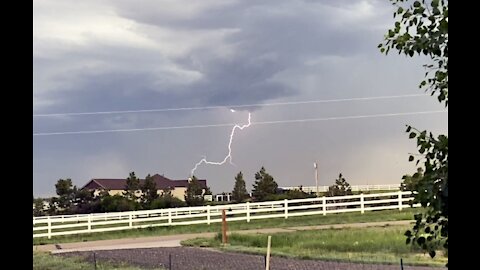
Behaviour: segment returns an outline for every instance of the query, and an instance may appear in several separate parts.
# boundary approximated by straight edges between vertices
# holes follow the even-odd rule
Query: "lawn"
[[[336,229],[327,229],[311,231],[302,231],[272,234],[271,249],[272,255],[309,259],[318,259],[357,262],[387,263],[398,264],[402,257],[404,264],[415,265],[444,266],[447,260],[440,254],[435,259],[431,259],[428,255],[405,244],[404,232],[410,227],[404,226],[385,226],[379,227]],[[233,234],[229,236],[229,245],[223,247],[221,243],[221,234],[214,238],[200,238],[183,241],[183,245],[192,246],[211,247],[223,250],[259,254],[266,254],[267,234]]]
[[[327,214],[326,216],[320,215],[292,217],[287,219],[279,218],[252,220],[249,224],[245,221],[228,222],[229,231],[265,228],[277,228],[299,226],[334,224],[341,224],[363,222],[394,221],[399,220],[413,220],[413,214],[422,210],[417,208],[415,209],[408,208],[401,211],[397,210],[369,211],[362,214],[358,212],[348,213]],[[135,229],[119,231],[106,232],[61,236],[55,236],[50,239],[44,238],[33,238],[33,244],[37,245],[57,243],[80,242],[97,240],[112,239],[130,238],[179,234],[209,232],[221,232],[221,223],[213,223],[210,225],[201,224],[195,225],[182,225],[166,227],[156,227],[141,229]]]
[[[107,262],[103,262],[97,261],[97,267],[95,268],[93,261],[89,262],[84,259],[80,257],[68,257],[51,255],[50,253],[42,252],[33,252],[33,270],[62,270],[66,269],[73,270],[89,270],[93,269],[104,270],[139,270],[143,268],[134,267],[124,264],[116,264]]]

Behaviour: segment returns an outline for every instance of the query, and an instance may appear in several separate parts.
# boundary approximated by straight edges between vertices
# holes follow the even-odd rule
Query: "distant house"
[[[96,196],[103,190],[107,190],[110,195],[117,195],[115,194],[123,195],[126,185],[126,179],[92,179],[86,184],[81,189],[94,190]],[[179,199],[184,201],[184,196],[186,192],[189,180],[172,180],[158,174],[152,175],[152,177],[156,184],[158,194],[161,195],[165,189],[170,189],[173,196]],[[197,180],[205,193],[207,186],[206,180]],[[143,186],[145,179],[140,179],[140,186]],[[141,193],[140,189],[137,193]]]

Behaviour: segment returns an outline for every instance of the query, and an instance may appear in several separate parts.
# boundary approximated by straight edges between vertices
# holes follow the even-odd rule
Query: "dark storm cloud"
[[[224,29],[237,29],[231,34],[227,35],[223,41],[235,48],[232,58],[225,59],[214,56],[215,47],[199,47],[186,55],[176,59],[176,63],[188,69],[196,68],[188,60],[193,57],[202,65],[200,72],[205,76],[200,82],[190,85],[189,97],[203,100],[205,105],[259,103],[272,99],[298,94],[299,90],[274,82],[274,78],[279,72],[300,67],[310,58],[325,55],[341,55],[345,57],[365,52],[366,48],[373,47],[371,40],[377,32],[359,23],[342,23],[340,4],[333,5],[328,1],[317,1],[314,5],[301,1],[239,1],[205,8],[204,12],[187,16],[169,16],[157,2],[146,1],[135,5],[128,1],[114,2],[120,15],[138,22],[155,26],[181,30]],[[350,8],[359,2],[348,1]],[[358,13],[361,17],[361,11],[351,10]],[[381,12],[382,8],[375,11]]]
[[[423,74],[421,66],[425,59],[381,55],[376,46],[382,39],[387,28],[393,24],[390,3],[383,1],[296,1],[292,0],[244,1],[208,0],[200,1],[158,0],[142,1],[90,1],[45,0],[34,2],[34,113],[51,113],[132,110],[260,103],[283,101],[361,97],[418,93],[417,85]],[[350,120],[286,125],[257,125],[238,133],[234,145],[234,160],[239,166],[206,166],[199,169],[200,176],[208,178],[214,192],[230,191],[235,170],[244,170],[249,186],[256,171],[264,164],[282,185],[309,184],[312,160],[318,159],[331,181],[340,171],[346,173],[353,184],[365,184],[362,180],[376,178],[377,183],[397,183],[408,164],[406,153],[415,150],[414,145],[404,138],[404,125],[412,118],[385,118],[357,121]],[[71,177],[79,187],[92,177],[123,177],[134,169],[140,176],[149,173],[163,173],[172,178],[184,178],[203,154],[214,160],[222,160],[227,149],[229,127],[221,128],[151,132],[134,132],[42,137],[34,137],[34,194],[51,194],[56,179]],[[35,132],[97,130],[224,123],[246,123],[246,112],[230,113],[227,109],[216,110],[88,116],[35,118]],[[295,106],[243,108],[254,111],[252,121],[263,121],[426,110],[437,109],[435,101],[405,99],[399,100]],[[438,130],[445,130],[445,117],[419,118],[418,123],[430,125]],[[387,153],[399,153],[393,158],[384,158]]]

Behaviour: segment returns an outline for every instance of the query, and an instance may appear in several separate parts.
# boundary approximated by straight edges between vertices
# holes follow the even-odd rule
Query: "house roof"
[[[100,178],[102,179],[93,179],[88,182],[82,189],[96,189],[117,190],[124,190],[126,186],[126,179],[106,179]],[[162,190],[171,187],[188,187],[188,180],[172,180],[158,174],[152,175],[152,177],[156,184],[157,189]],[[198,180],[201,187],[206,188],[207,187],[205,178],[200,180]],[[140,179],[140,185],[144,185],[145,179]]]

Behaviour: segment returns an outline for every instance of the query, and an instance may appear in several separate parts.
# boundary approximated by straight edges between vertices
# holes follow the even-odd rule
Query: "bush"
[[[159,198],[151,202],[150,209],[156,209],[171,208],[184,207],[188,205],[183,201],[175,197],[171,196],[162,196]]]
[[[287,194],[270,194],[265,197],[264,201],[276,201],[280,200],[289,199]]]
[[[103,199],[101,203],[101,212],[112,212],[129,211],[138,210],[139,206],[138,203],[136,203],[120,195],[116,195],[112,196],[108,196]]]

